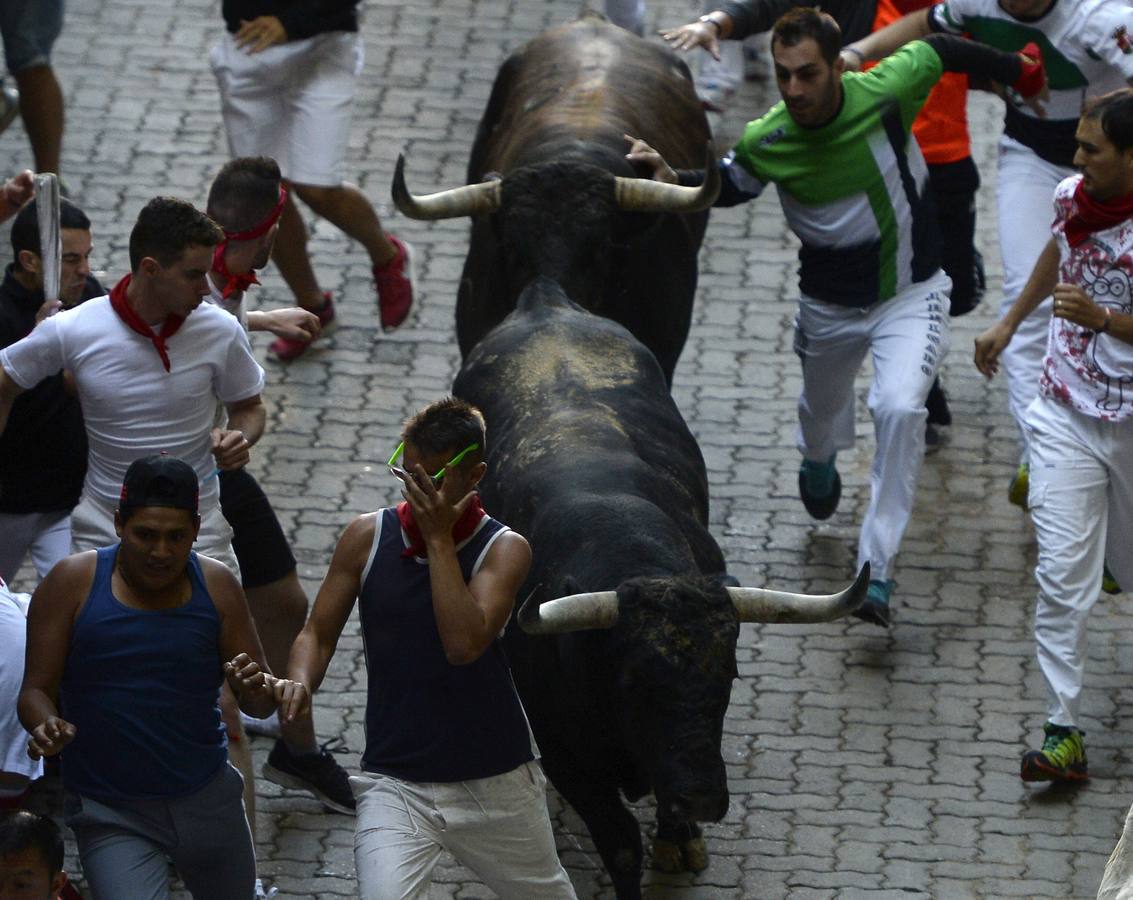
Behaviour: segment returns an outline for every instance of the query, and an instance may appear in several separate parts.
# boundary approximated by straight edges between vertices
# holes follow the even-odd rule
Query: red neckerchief
[[[227,244],[227,238],[215,247],[211,270],[221,276],[225,281],[221,294],[223,299],[227,300],[232,294],[245,291],[250,286],[260,284],[253,269],[246,273],[233,274],[228,270],[225,259]]]
[[[163,325],[161,334],[157,334],[148,324],[143,321],[129,304],[127,298],[127,289],[132,277],[129,273],[115,285],[109,295],[112,308],[129,328],[152,342],[158,353],[166,371],[170,372],[170,362],[166,347],[167,342],[179,329],[186,319],[172,314],[167,315]]]
[[[228,270],[225,259],[225,252],[229,242],[254,240],[267,233],[281,217],[287,196],[286,190],[280,185],[278,203],[261,222],[244,231],[224,231],[225,238],[215,247],[212,265],[212,270],[225,279],[226,283],[221,291],[222,298],[227,300],[232,294],[245,291],[249,286],[260,284],[253,270],[246,273],[233,274]]]
[[[1076,247],[1088,239],[1092,233],[1113,227],[1133,217],[1133,194],[1127,195],[1108,201],[1098,201],[1091,197],[1083,188],[1083,182],[1079,181],[1073,196],[1074,211],[1066,220],[1064,232],[1070,247]]]
[[[410,545],[401,554],[402,558],[427,557],[427,549],[421,532],[414,520],[412,510],[407,501],[403,501],[395,508],[401,526],[410,540]],[[475,494],[466,511],[455,524],[452,530],[453,543],[458,546],[473,534],[481,519],[486,515],[479,494]]]

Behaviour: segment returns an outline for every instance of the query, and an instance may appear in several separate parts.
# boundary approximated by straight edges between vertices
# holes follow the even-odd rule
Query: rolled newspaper
[[[58,177],[53,173],[44,173],[35,175],[35,191],[38,227],[40,240],[40,255],[43,269],[44,295],[45,302],[55,301],[59,299],[61,255],[60,198]]]

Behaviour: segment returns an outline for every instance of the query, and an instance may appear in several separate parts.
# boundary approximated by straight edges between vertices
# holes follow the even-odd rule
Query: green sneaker
[[[1009,485],[1008,494],[1009,502],[1025,510],[1029,509],[1027,504],[1029,485],[1029,463],[1021,462]]]
[[[1031,485],[1031,467],[1025,462],[1020,462],[1019,467],[1015,473],[1015,477],[1011,479],[1011,484],[1007,486],[1007,499],[1021,509],[1026,509],[1026,493]]]
[[[832,455],[827,463],[823,463],[804,459],[800,467],[798,478],[800,497],[808,513],[815,519],[824,520],[830,517],[837,508],[841,493],[841,480],[835,465],[836,455]]]
[[[868,587],[867,596],[864,602],[853,613],[858,619],[886,628],[890,627],[892,623],[890,604],[891,593],[894,584],[893,580],[870,580]]]
[[[1024,754],[1021,765],[1021,779],[1027,782],[1056,781],[1081,782],[1088,779],[1087,760],[1084,745],[1084,735],[1080,730],[1047,722],[1044,726],[1045,739],[1041,750],[1029,751]]]
[[[1103,565],[1103,571],[1102,590],[1107,594],[1114,595],[1122,593],[1122,588],[1106,565]]]

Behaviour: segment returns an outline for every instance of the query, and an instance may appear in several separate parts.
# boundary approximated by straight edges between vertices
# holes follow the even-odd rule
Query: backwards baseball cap
[[[185,509],[196,515],[198,511],[199,483],[194,469],[179,458],[163,454],[138,459],[130,465],[124,479],[119,505],[119,511],[143,507],[167,507]]]

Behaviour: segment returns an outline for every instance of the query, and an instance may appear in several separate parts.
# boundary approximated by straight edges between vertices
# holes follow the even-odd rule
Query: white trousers
[[[871,469],[871,493],[859,540],[858,565],[870,562],[872,579],[885,580],[891,577],[892,564],[911,515],[919,472],[924,455],[925,399],[950,344],[949,307],[950,280],[941,272],[886,301],[865,309],[852,309],[801,297],[796,322],[795,349],[802,361],[803,387],[798,404],[799,424],[797,446],[807,460],[826,462],[836,451],[852,448],[855,438],[854,379],[868,351],[875,371],[868,399],[877,445]]]
[[[84,492],[79,503],[72,512],[72,553],[104,547],[119,541],[114,526],[114,516],[116,505],[92,498]],[[201,527],[192,549],[202,555],[208,556],[221,562],[231,570],[239,580],[240,570],[232,546],[232,530],[220,511],[219,501],[215,501],[212,505],[201,507]]]
[[[1062,180],[1074,174],[1074,170],[1049,163],[1018,142],[1004,136],[999,145],[997,189],[999,243],[1003,267],[1003,293],[1000,309],[1001,319],[1019,297],[1042,251],[1052,236],[1050,228],[1054,218],[1053,191]],[[1038,386],[1045,354],[1052,308],[1051,298],[1047,297],[1021,324],[1001,357],[1009,394],[1009,409],[1020,430],[1024,461],[1028,442],[1024,420],[1029,406],[1038,395]]]
[[[357,802],[355,857],[359,894],[363,900],[410,900],[427,897],[433,871],[444,849],[479,876],[500,898],[522,900],[529,898],[575,900],[575,892],[557,854],[546,803],[546,779],[538,762],[529,762],[501,775],[466,782],[444,783],[414,783],[371,773],[349,779]]]
[[[1108,561],[1112,574],[1125,588],[1133,584],[1133,420],[1109,424],[1041,396],[1033,402],[1026,415],[1031,464],[1028,500],[1037,538],[1039,554],[1035,574],[1038,585],[1035,628],[1038,661],[1048,688],[1048,719],[1056,725],[1077,726],[1087,643],[1086,622],[1100,591],[1103,563]]]
[[[1106,865],[1096,898],[1096,900],[1133,900],[1133,807],[1131,807],[1126,818],[1121,836]]]
[[[0,513],[0,579],[11,582],[29,550],[38,576],[41,581],[55,564],[71,553],[71,524],[70,513],[65,511],[18,514]]]

